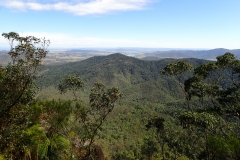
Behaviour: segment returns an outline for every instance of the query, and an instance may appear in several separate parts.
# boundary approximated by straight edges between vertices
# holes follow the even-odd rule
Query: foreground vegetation
[[[240,159],[239,121],[240,115],[239,98],[239,82],[240,62],[231,52],[218,57],[216,62],[193,59],[189,59],[178,61],[170,59],[152,62],[144,61],[118,54],[102,57],[94,57],[84,61],[57,66],[47,66],[41,67],[41,63],[47,52],[48,40],[31,37],[20,37],[17,33],[11,32],[2,35],[11,42],[9,56],[13,61],[6,66],[0,68],[0,159],[114,159],[118,160],[173,159]],[[108,88],[104,85],[117,86],[121,89],[114,87]],[[37,88],[36,84],[41,87],[41,91]]]

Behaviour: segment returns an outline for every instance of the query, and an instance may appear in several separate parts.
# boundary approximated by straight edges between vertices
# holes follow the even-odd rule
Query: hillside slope
[[[105,156],[109,159],[128,159],[125,157],[117,158],[122,155],[130,155],[133,157],[139,157],[141,154],[141,147],[145,144],[144,139],[155,136],[153,131],[147,131],[145,125],[150,117],[160,116],[164,118],[168,121],[168,126],[172,127],[174,131],[179,127],[174,123],[174,119],[180,112],[186,108],[184,97],[181,90],[179,88],[168,76],[162,76],[159,72],[168,63],[177,60],[171,59],[164,59],[157,61],[147,61],[141,60],[131,57],[125,56],[121,54],[114,54],[107,56],[103,56],[93,57],[82,61],[55,66],[45,66],[42,71],[37,80],[37,83],[41,85],[42,90],[39,94],[42,99],[56,99],[60,98],[65,99],[72,99],[71,94],[65,94],[60,97],[55,87],[58,84],[61,78],[69,74],[74,74],[80,76],[85,82],[84,92],[80,92],[81,99],[88,105],[88,97],[90,88],[94,82],[101,82],[109,87],[117,86],[123,94],[123,98],[116,106],[113,111],[108,117],[101,130],[99,133],[99,138],[97,141],[101,146]],[[195,66],[203,63],[207,61],[196,59],[185,59]]]
[[[157,51],[152,53],[148,53],[140,55],[138,56],[143,58],[142,59],[148,60],[152,60],[157,59],[157,60],[167,58],[195,58],[202,59],[215,60],[217,56],[223,55],[224,53],[229,52],[235,54],[235,56],[240,57],[240,49],[235,49],[231,50],[222,48],[216,48],[218,49],[204,50],[177,50],[161,51]]]
[[[74,74],[81,77],[85,83],[86,89],[88,89],[96,82],[100,82],[110,87],[115,86],[119,87],[124,94],[127,99],[134,101],[140,101],[163,102],[171,101],[177,98],[182,97],[181,92],[176,84],[168,77],[160,75],[159,72],[164,66],[171,61],[174,61],[174,59],[165,59],[157,61],[146,61],[116,53],[111,55],[105,56],[99,56],[90,58],[82,61],[55,66],[48,66],[44,67],[43,71],[40,77],[38,78],[37,83],[44,88],[47,87],[58,84],[60,79],[65,76],[70,74]],[[194,65],[198,65],[206,61],[203,60],[192,59],[185,59]]]

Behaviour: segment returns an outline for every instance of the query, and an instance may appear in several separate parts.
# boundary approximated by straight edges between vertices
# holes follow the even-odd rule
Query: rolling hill
[[[177,59],[184,58],[193,58],[211,60],[215,60],[217,56],[223,55],[224,53],[229,52],[234,54],[238,57],[240,57],[240,49],[236,49],[232,50],[221,48],[216,48],[218,49],[206,50],[174,50],[162,51],[158,51],[150,53],[142,54],[143,55],[137,55],[143,59],[148,60],[157,60],[167,58],[179,58]]]
[[[62,65],[47,66],[43,67],[42,75],[37,79],[37,83],[44,88],[52,86],[58,84],[61,78],[67,75],[72,74],[79,76],[84,80],[87,91],[91,87],[93,83],[100,82],[110,87],[113,86],[118,86],[128,100],[137,101],[144,101],[159,102],[163,103],[167,102],[172,101],[177,98],[182,97],[181,92],[177,85],[167,76],[160,75],[159,71],[170,61],[177,61],[173,59],[164,59],[157,61],[146,61],[116,53],[111,55],[105,56],[98,56],[87,59],[82,61],[64,64]],[[194,65],[198,65],[204,62],[204,60],[192,59],[185,59]]]
[[[96,141],[102,146],[105,157],[109,159],[128,159],[127,156],[138,157],[142,154],[141,149],[145,142],[146,138],[153,138],[155,132],[147,131],[145,126],[150,117],[162,116],[167,121],[166,125],[174,134],[176,130],[183,132],[182,128],[177,125],[178,122],[176,118],[186,107],[184,96],[181,90],[171,78],[167,76],[160,75],[159,71],[166,66],[168,62],[176,61],[176,59],[164,59],[156,61],[146,61],[116,53],[108,56],[97,56],[82,61],[50,66],[43,66],[42,71],[36,82],[40,85],[41,89],[39,97],[43,99],[58,99],[57,94],[59,94],[54,86],[56,87],[62,77],[70,74],[74,74],[81,77],[85,83],[85,89],[84,93],[81,93],[81,99],[87,96],[93,83],[97,82],[101,82],[108,87],[118,87],[123,94],[123,98],[110,115],[99,132],[99,139]],[[209,61],[190,58],[192,59],[184,59],[193,65],[196,66]],[[71,99],[71,95],[64,95],[60,98]],[[128,158],[132,160],[137,158]]]

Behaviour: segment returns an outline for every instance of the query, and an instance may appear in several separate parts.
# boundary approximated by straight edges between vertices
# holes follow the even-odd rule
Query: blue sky
[[[119,47],[167,48],[182,48],[205,49],[222,48],[235,49],[240,48],[240,0],[0,0],[0,32],[17,32],[21,35],[33,35],[37,37],[45,37],[51,40],[50,48],[79,48],[108,47],[112,48]],[[5,48],[9,45],[6,40],[0,37],[0,48]]]

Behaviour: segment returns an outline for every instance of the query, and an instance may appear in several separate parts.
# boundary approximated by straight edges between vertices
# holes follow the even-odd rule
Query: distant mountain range
[[[150,53],[142,54],[135,56],[138,58],[140,58],[146,60],[157,60],[167,58],[178,58],[176,59],[183,58],[193,58],[211,60],[215,60],[217,56],[223,55],[224,53],[229,52],[235,54],[236,57],[240,58],[240,49],[236,49],[232,50],[221,48],[217,48],[219,49],[205,50],[176,50],[162,51],[158,51]]]
[[[120,53],[128,56],[137,58],[143,60],[154,61],[167,58],[177,59],[186,58],[193,58],[209,60],[215,60],[217,56],[222,55],[227,52],[233,53],[238,58],[240,58],[240,49],[236,49],[232,50],[221,48],[209,50],[184,50],[178,49],[172,50],[168,49],[162,50],[164,49],[150,48],[118,48],[108,49],[95,48],[91,49],[84,49],[62,50],[50,50],[50,52],[44,60],[44,64],[48,65],[49,64],[64,64],[64,63],[80,61],[96,56],[104,56],[116,53]],[[0,65],[6,65],[10,60],[9,56],[6,51],[0,51]]]
[[[179,59],[182,58],[193,58],[209,60],[215,60],[217,56],[223,55],[224,53],[229,52],[235,54],[239,59],[240,57],[240,49],[234,49],[232,50],[223,48],[219,48],[208,50],[192,50],[184,49],[186,50],[178,49],[157,49],[151,48],[153,49],[139,48],[126,48],[106,49],[99,49],[95,48],[97,49],[81,49],[69,50],[64,53],[73,54],[77,54],[75,53],[84,54],[90,53],[94,56],[95,55],[106,55],[116,53],[121,53],[125,55],[134,57],[145,60],[157,60],[167,58]]]

